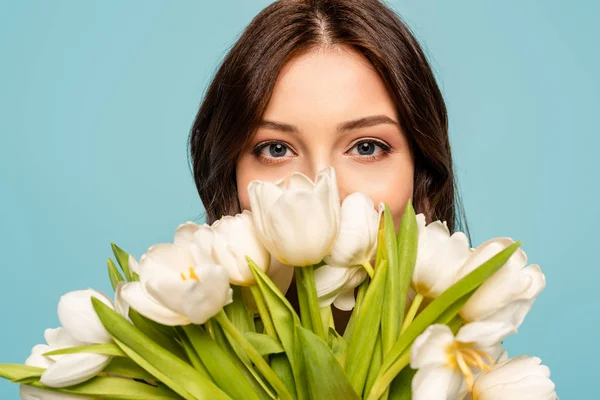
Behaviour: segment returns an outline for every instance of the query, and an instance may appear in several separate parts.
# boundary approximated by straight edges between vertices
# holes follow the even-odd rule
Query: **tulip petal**
[[[52,365],[41,374],[40,382],[47,386],[57,388],[75,385],[85,381],[95,376],[105,368],[110,362],[112,357],[100,354],[88,353],[79,353],[66,355]]]
[[[58,305],[58,317],[62,325],[72,337],[82,342],[91,343],[108,343],[112,341],[112,337],[105,329],[92,306],[91,297],[97,298],[113,310],[114,308],[112,302],[106,295],[97,291],[90,289],[76,291],[70,292],[62,296]]]
[[[326,264],[348,267],[360,265],[364,262],[369,262],[371,257],[374,252],[376,247],[379,218],[378,212],[374,209],[374,205],[371,199],[365,194],[361,192],[356,192],[347,196],[342,203],[341,210],[340,230],[330,254],[325,259]]]
[[[318,197],[313,192],[291,190],[285,192],[271,208],[267,224],[270,228],[272,238],[278,238],[272,242],[274,249],[273,253],[284,263],[297,266],[303,266],[317,264],[328,254],[335,238],[329,231],[330,219]]]
[[[195,261],[189,248],[170,243],[162,243],[150,247],[146,253],[144,258],[140,264],[140,268],[145,269],[140,276],[141,280],[143,275],[149,278],[160,277],[165,275],[165,270],[169,270],[179,273],[188,271],[189,267],[195,265]],[[162,267],[158,269],[158,265]]]
[[[233,300],[233,290],[230,288],[228,275],[226,270],[220,266],[216,265],[208,265],[195,269],[201,283],[196,285],[189,286],[184,293],[182,305],[183,312],[194,324],[202,324],[222,310],[225,305],[230,304]]]
[[[44,344],[38,344],[32,348],[30,356],[26,359],[24,364],[28,366],[32,366],[40,368],[47,368],[54,363],[53,359],[42,355],[45,353],[56,349]]]
[[[445,325],[437,324],[428,327],[415,341],[411,349],[410,365],[414,369],[447,364],[447,349],[454,341],[454,337],[449,327]]]
[[[119,282],[115,291],[115,310],[121,315],[128,319],[129,319],[129,304],[125,300],[122,295],[123,287],[127,284],[124,282]]]
[[[123,286],[121,293],[123,299],[140,314],[156,322],[169,326],[173,326],[186,325],[190,323],[189,319],[187,317],[178,314],[167,308],[148,295],[142,288],[142,284],[139,282],[132,282]]]
[[[412,400],[445,400],[458,398],[455,395],[460,391],[463,380],[462,375],[450,369],[443,366],[439,366],[435,365],[419,369],[412,380]]]
[[[333,302],[333,304],[337,309],[345,311],[349,311],[353,309],[355,305],[356,301],[354,294],[354,288],[351,288],[340,292]]]
[[[86,343],[81,341],[80,341],[71,336],[67,330],[63,326],[58,328],[50,329],[46,329],[44,333],[44,338],[49,346],[57,348],[72,347],[80,346]]]
[[[194,233],[199,229],[199,225],[191,221],[188,221],[178,226],[175,232],[173,243],[187,248],[189,245],[194,243]]]
[[[551,400],[556,399],[555,386],[553,382],[549,379],[550,375],[549,369],[545,366],[541,365],[541,360],[536,357],[520,356],[499,363],[493,367],[491,371],[480,375],[475,381],[474,390],[474,394],[478,399],[487,400],[501,400],[509,398],[519,400],[532,400],[536,399]]]
[[[504,337],[508,336],[513,330],[511,325],[501,322],[486,322],[472,322],[465,325],[459,330],[456,336],[456,341],[467,343],[475,343],[480,348],[493,346],[500,343]]]

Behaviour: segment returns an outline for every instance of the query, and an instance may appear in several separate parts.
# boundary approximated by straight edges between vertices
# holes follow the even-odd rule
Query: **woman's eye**
[[[389,147],[387,147],[382,143],[374,141],[363,141],[356,144],[352,149],[350,153],[351,154],[362,156],[378,156],[381,152],[385,152],[389,151]]]
[[[260,145],[255,149],[255,153],[265,158],[282,158],[291,155],[291,150],[287,145],[280,143],[267,143]]]

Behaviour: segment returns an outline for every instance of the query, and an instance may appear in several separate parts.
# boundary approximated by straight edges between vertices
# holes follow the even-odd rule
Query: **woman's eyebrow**
[[[363,128],[375,126],[381,124],[391,124],[400,126],[398,122],[395,121],[391,118],[385,115],[373,115],[357,119],[343,122],[338,124],[337,131],[338,134],[348,131]],[[301,129],[293,125],[275,121],[266,120],[262,120],[259,125],[259,127],[276,130],[283,132],[299,134]]]

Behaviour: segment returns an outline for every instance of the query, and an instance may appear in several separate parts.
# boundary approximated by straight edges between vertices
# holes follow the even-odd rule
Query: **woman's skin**
[[[414,166],[413,159],[407,140],[400,126],[394,104],[382,80],[366,58],[349,47],[344,46],[314,51],[297,57],[289,61],[280,72],[263,118],[263,123],[247,148],[243,152],[238,161],[236,171],[239,199],[242,210],[250,209],[247,187],[252,180],[277,181],[296,171],[300,172],[313,179],[319,170],[329,165],[335,168],[341,201],[350,193],[358,191],[367,193],[377,206],[382,201],[389,205],[397,228],[408,199],[412,198]],[[350,124],[344,129],[337,128],[347,122],[374,116],[381,116],[367,124]]]
[[[314,180],[318,171],[327,166],[335,167],[341,201],[350,193],[361,191],[370,196],[376,206],[383,201],[390,207],[397,229],[408,198],[412,200],[414,164],[407,140],[400,126],[394,104],[383,82],[365,57],[348,47],[338,47],[333,49],[321,49],[292,59],[280,72],[263,118],[263,123],[248,147],[244,150],[237,163],[236,172],[240,205],[242,210],[250,209],[247,187],[252,180],[277,181],[297,171]],[[350,313],[332,308],[336,328],[341,333],[346,327]],[[286,296],[298,310],[296,287],[291,285]],[[379,115],[369,123],[348,124],[348,122]],[[348,125],[345,130],[337,128],[344,124]]]

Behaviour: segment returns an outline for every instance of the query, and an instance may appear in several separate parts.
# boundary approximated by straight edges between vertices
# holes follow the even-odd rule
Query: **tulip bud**
[[[258,181],[253,181],[249,184],[248,189],[252,212],[258,234],[262,242],[271,254],[285,264],[297,266],[305,266],[317,264],[330,253],[339,230],[340,218],[340,210],[339,197],[334,169],[330,166],[318,173],[315,183],[301,173],[294,173],[290,176],[287,188],[284,181],[277,184]]]
[[[106,295],[92,289],[88,289],[69,292],[62,296],[58,305],[58,318],[65,329],[76,339],[82,342],[89,343],[108,343],[112,341],[112,337],[105,329],[97,315],[92,305],[91,298],[94,297],[101,301],[113,310],[114,308],[112,302]]]
[[[220,265],[228,271],[230,283],[237,285],[246,286],[253,284],[255,280],[246,260],[246,256],[250,257],[260,269],[267,272],[270,262],[270,255],[259,239],[254,224],[251,212],[246,210],[234,216],[225,216],[210,226],[206,225],[200,226],[194,236],[195,242],[201,259],[206,260],[210,263]]]

